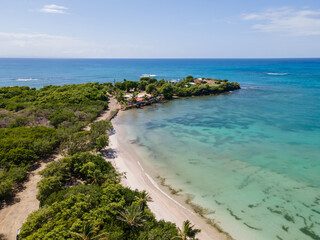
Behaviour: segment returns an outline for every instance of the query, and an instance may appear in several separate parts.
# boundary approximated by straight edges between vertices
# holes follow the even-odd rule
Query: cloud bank
[[[0,32],[0,57],[68,57],[72,58],[76,57],[81,58],[85,57],[92,58],[122,57],[132,57],[137,55],[142,52],[149,51],[154,47],[143,44],[110,44],[97,42],[87,41],[67,36],[54,35],[39,33],[24,33],[4,32]]]
[[[255,30],[263,32],[274,32],[292,35],[299,36],[311,36],[320,35],[320,10],[311,10],[305,9],[301,10],[297,10],[290,8],[285,7],[283,8],[273,9],[269,9],[263,12],[257,13],[251,13],[243,15],[242,19],[248,21],[255,21],[260,22],[251,27]]]

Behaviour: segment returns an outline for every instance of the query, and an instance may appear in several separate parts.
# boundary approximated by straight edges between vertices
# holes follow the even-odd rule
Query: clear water
[[[214,219],[226,231],[236,239],[320,239],[320,59],[282,59],[278,60],[266,59],[249,60],[243,59],[217,59],[125,60],[52,60],[0,59],[0,85],[26,85],[38,87],[48,84],[66,84],[93,81],[104,82],[123,79],[136,80],[142,74],[154,74],[167,79],[178,79],[187,75],[215,77],[240,82],[242,89],[233,93],[219,96],[182,99],[144,109],[129,111],[117,122],[128,130],[127,141],[135,140],[138,144],[137,149],[144,158],[144,164],[166,179],[166,183],[192,197],[193,202],[207,209],[207,217]],[[22,82],[20,78],[29,79]]]

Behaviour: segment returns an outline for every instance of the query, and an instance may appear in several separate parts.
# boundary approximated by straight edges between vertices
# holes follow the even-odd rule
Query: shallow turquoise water
[[[166,183],[171,185],[192,197],[194,202],[208,209],[207,216],[213,219],[236,239],[320,239],[320,93],[320,59],[124,59],[0,59],[0,86],[25,85],[38,88],[50,84],[65,84],[91,82],[110,82],[123,79],[137,80],[141,74],[154,74],[159,78],[178,79],[189,75],[221,78],[240,82],[242,89],[231,94],[178,100],[144,109],[128,111],[120,122],[128,131],[127,141],[138,143],[137,150],[144,158],[144,164],[160,176],[166,178]]]
[[[120,122],[128,131],[127,141],[134,141],[144,160],[144,164],[160,176],[166,179],[166,183],[177,189],[181,189],[192,198],[194,202],[207,209],[207,217],[214,219],[226,231],[236,239],[320,239],[320,128],[319,81],[305,83],[306,79],[296,80],[284,75],[271,75],[269,80],[278,84],[265,83],[247,87],[233,93],[219,96],[182,99],[144,109],[128,111]]]

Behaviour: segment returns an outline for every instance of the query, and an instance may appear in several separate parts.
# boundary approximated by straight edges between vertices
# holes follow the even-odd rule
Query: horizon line
[[[0,57],[0,59],[82,59],[87,60],[85,59],[100,60],[132,60],[140,60],[138,59],[145,60],[161,60],[161,59],[165,60],[174,59],[191,59],[189,60],[198,59],[210,59],[214,60],[215,59],[219,60],[222,59],[320,59],[320,57],[224,57],[210,58],[212,57],[196,58],[198,57],[193,58],[171,57],[173,58],[168,57],[154,58],[110,58],[104,58],[76,57]]]

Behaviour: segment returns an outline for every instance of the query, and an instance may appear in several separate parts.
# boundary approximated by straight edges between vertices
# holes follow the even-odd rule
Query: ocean
[[[195,204],[202,207],[206,218],[211,219],[234,238],[242,240],[257,239],[320,239],[320,59],[113,59],[0,59],[0,86],[26,85],[37,88],[51,84],[74,84],[88,82],[110,82],[124,80],[138,80],[142,74],[156,75],[158,79],[164,78],[168,80],[181,79],[186,76],[219,78],[239,82],[242,89],[224,95],[180,99],[142,109],[128,111],[117,122],[129,132],[125,141],[136,145],[137,151],[144,159],[143,165],[152,172],[154,177],[165,179],[165,183],[171,186]]]

